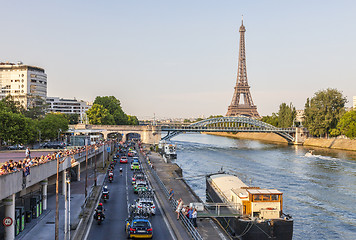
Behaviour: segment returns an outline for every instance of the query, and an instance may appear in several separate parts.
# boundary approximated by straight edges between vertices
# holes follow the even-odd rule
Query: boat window
[[[279,200],[279,196],[277,195],[271,195],[271,200],[274,201],[278,201]]]
[[[270,195],[262,195],[262,201],[270,201]]]
[[[256,201],[261,201],[262,199],[261,195],[253,195],[253,200]]]

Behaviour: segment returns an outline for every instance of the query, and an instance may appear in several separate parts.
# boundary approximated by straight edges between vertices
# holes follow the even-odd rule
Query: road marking
[[[155,194],[154,193],[154,198],[157,205],[160,210],[161,214],[169,232],[173,240],[177,240],[177,239],[171,226],[168,221],[167,217],[166,216],[163,212],[162,209],[163,209],[160,204]],[[146,159],[142,158],[144,159],[142,160],[146,162],[144,164],[141,160],[141,166],[145,165],[144,170],[151,187],[152,190],[153,188],[151,181],[153,181],[151,177],[148,173],[149,173],[148,170]],[[142,159],[141,156],[140,159]],[[156,184],[158,184],[157,181]],[[142,157],[142,154],[141,155]]]
[[[222,234],[219,228],[218,228],[214,222],[210,219],[210,222],[211,224],[218,233],[221,239],[227,240],[223,233]]]

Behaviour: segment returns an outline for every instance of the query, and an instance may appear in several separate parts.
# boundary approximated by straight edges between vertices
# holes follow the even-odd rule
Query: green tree
[[[356,138],[356,111],[352,111],[346,112],[341,118],[337,125],[337,129],[336,132],[339,133],[340,133],[352,139]]]
[[[14,113],[10,111],[6,111],[5,109],[0,109],[0,139],[7,142],[9,144],[24,144],[34,142],[36,134],[35,126],[35,122],[31,119],[27,118],[21,113]]]
[[[44,118],[46,112],[48,108],[48,104],[46,102],[44,98],[37,96],[31,96],[29,97],[30,107],[25,111],[24,112],[25,116],[30,118],[33,119],[40,119]]]
[[[139,123],[139,122],[136,116],[127,115],[128,119],[128,124],[131,125],[138,125]]]
[[[279,125],[278,120],[278,115],[276,113],[272,113],[272,115],[270,116],[264,116],[261,118],[261,122],[262,121],[266,123],[270,124],[276,127],[280,126]]]
[[[38,128],[41,132],[42,139],[48,139],[53,140],[58,138],[58,134],[64,132],[68,130],[68,125],[69,123],[65,115],[60,113],[47,113],[44,118],[39,121]]]
[[[2,109],[10,112],[17,113],[23,113],[25,111],[23,107],[19,102],[14,100],[13,96],[9,95],[4,98],[0,100],[0,110]]]
[[[291,102],[290,105],[285,104],[287,103],[283,103],[279,106],[278,119],[278,127],[283,128],[292,127],[293,125],[294,120],[296,116],[296,112],[295,107],[294,108]]]
[[[121,105],[120,101],[113,96],[106,96],[100,97],[102,96],[97,96],[94,102],[94,104],[98,104],[103,106],[104,108],[108,110],[108,111],[114,118],[115,124],[118,125],[122,125],[129,124],[128,117],[124,112],[121,107]]]
[[[115,125],[115,121],[114,117],[110,114],[108,110],[101,105],[97,104],[93,104],[93,106],[87,111],[87,115],[90,124],[99,125]]]
[[[214,115],[216,116],[212,115],[208,117],[208,119],[215,118],[224,117],[221,115]]]
[[[66,117],[70,125],[71,124],[77,124],[79,123],[79,119],[80,115],[75,113],[76,114],[65,114]]]
[[[327,137],[330,132],[337,127],[338,122],[342,115],[345,111],[345,104],[347,101],[340,91],[336,89],[327,88],[329,89],[317,91],[314,95],[314,97],[309,100],[309,97],[306,101],[304,115],[305,113],[305,120],[304,124],[308,129],[310,133],[314,136],[323,136]]]

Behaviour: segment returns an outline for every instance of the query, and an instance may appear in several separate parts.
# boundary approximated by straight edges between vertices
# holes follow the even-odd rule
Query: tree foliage
[[[29,97],[30,107],[25,111],[24,112],[25,116],[30,118],[33,119],[41,119],[45,116],[48,105],[45,100],[44,98],[37,96],[31,96]]]
[[[98,104],[103,106],[104,108],[108,110],[108,111],[114,118],[115,124],[118,125],[123,125],[128,124],[128,117],[122,110],[120,101],[113,96],[105,96],[101,97],[99,96],[95,98],[94,104]]]
[[[126,115],[124,111],[122,110],[120,101],[113,96],[97,96],[95,100],[92,108],[97,105],[94,112],[94,110],[86,112],[89,119],[89,123],[94,124],[101,124],[124,125],[138,125],[139,122],[136,116]],[[102,108],[97,107],[102,105]],[[108,110],[103,112],[103,109]]]
[[[0,139],[4,141],[9,144],[23,144],[35,141],[35,125],[32,119],[26,118],[23,114],[19,113],[14,113],[1,108],[0,113]]]
[[[288,106],[286,103],[282,103],[279,107],[278,118],[278,127],[283,128],[291,127],[293,126],[296,115],[296,111],[295,106],[294,108],[291,102]]]
[[[341,118],[337,125],[337,132],[346,136],[349,138],[354,139],[356,138],[356,111],[348,111],[350,112],[346,112]]]
[[[64,132],[68,130],[68,121],[65,115],[60,113],[48,113],[50,114],[46,114],[44,118],[40,120],[39,121],[38,126],[38,130],[41,131],[41,135],[43,139],[49,139],[53,140],[58,138],[58,134]]]
[[[78,124],[79,122],[80,115],[76,113],[74,114],[65,114],[65,116],[67,119],[70,125],[71,124]]]
[[[108,110],[101,105],[97,104],[93,104],[93,105],[87,112],[87,114],[89,121],[90,124],[99,125],[114,125],[115,123],[114,117],[110,114]]]
[[[288,106],[286,103],[281,103],[283,104],[280,104],[278,113],[274,113],[273,112],[271,116],[265,116],[261,118],[261,121],[265,122],[272,125],[276,127],[284,128],[291,127],[294,125],[294,121],[296,116],[296,112],[295,107],[294,107],[291,102]]]
[[[315,93],[313,98],[307,100],[305,107],[304,116],[305,114],[305,120],[304,124],[308,129],[310,133],[315,136],[326,136],[335,129],[341,117],[345,111],[345,104],[347,101],[340,91],[336,89],[327,88],[329,89],[319,91]]]
[[[278,115],[276,113],[272,113],[272,115],[270,116],[264,116],[261,118],[261,122],[262,121],[266,123],[270,124],[276,127],[278,127]]]

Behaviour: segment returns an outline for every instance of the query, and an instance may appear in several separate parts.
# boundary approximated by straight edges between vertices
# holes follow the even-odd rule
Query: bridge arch
[[[243,116],[239,116],[237,117],[222,117],[207,119],[197,122],[187,126],[175,127],[162,127],[161,131],[166,131],[169,133],[161,139],[164,140],[168,140],[184,132],[267,132],[274,133],[284,138],[291,143],[295,141],[294,137],[288,133],[296,131],[292,129],[286,129],[278,128],[274,126],[256,119]]]

